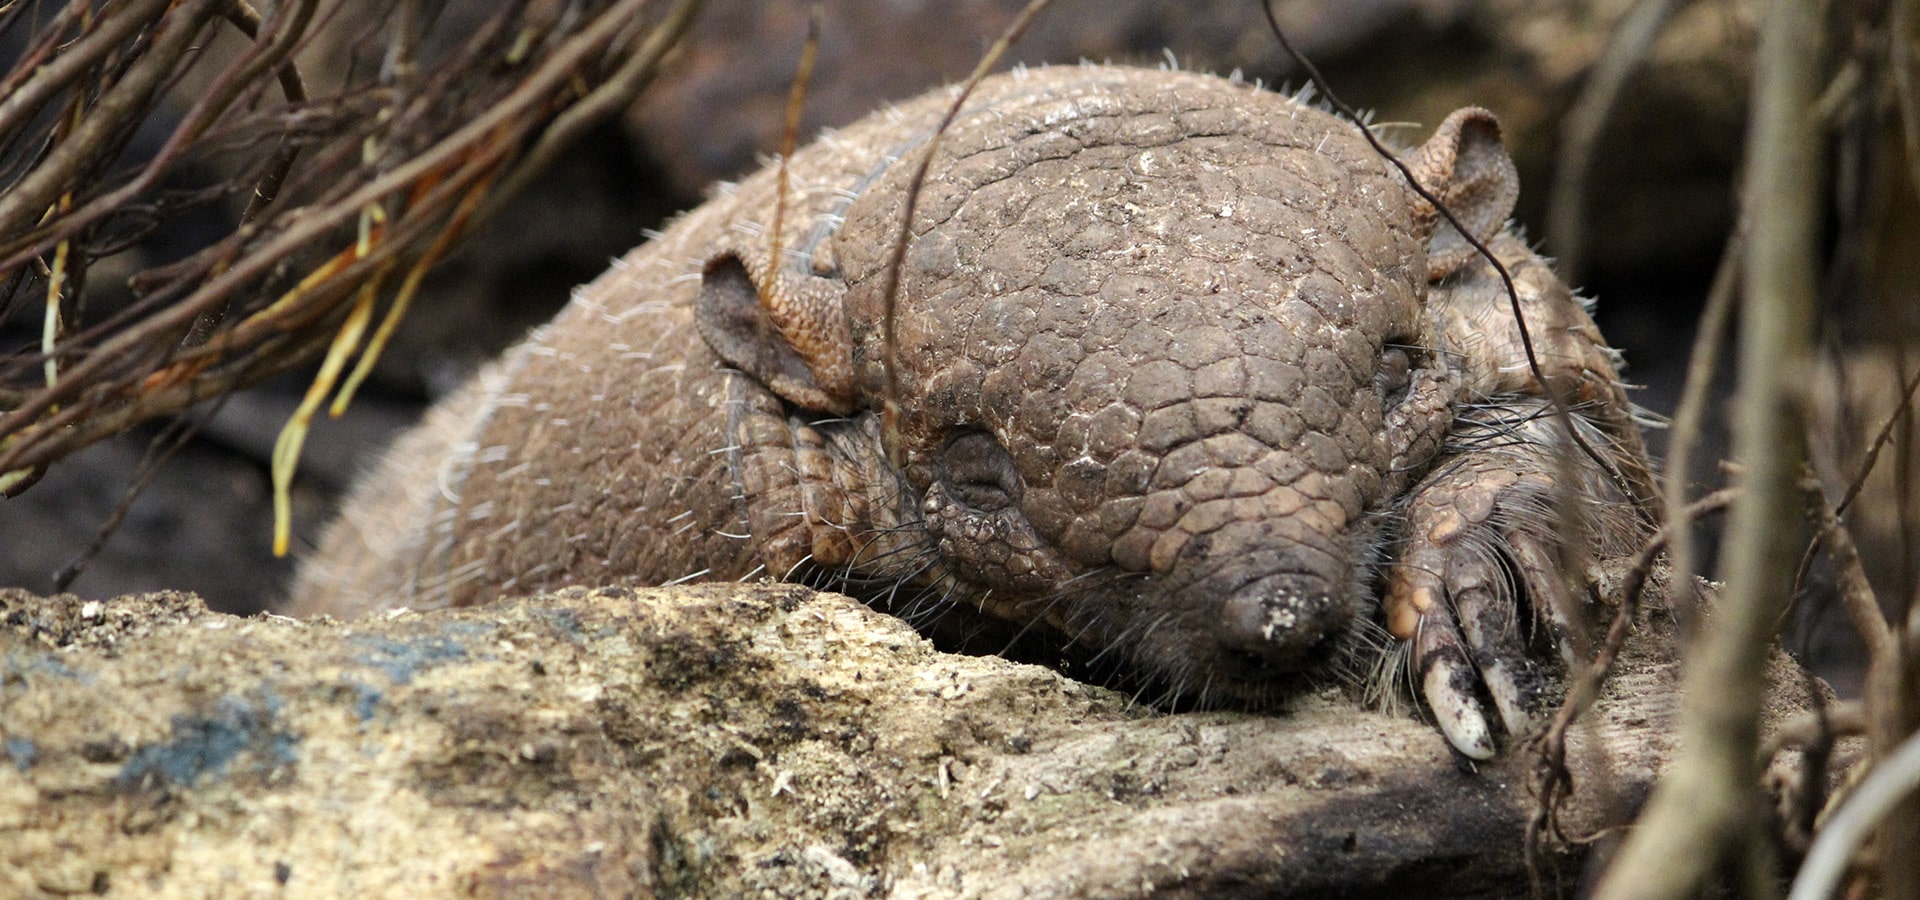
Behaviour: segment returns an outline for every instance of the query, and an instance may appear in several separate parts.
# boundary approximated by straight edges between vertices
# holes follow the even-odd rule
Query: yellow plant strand
[[[478,181],[467,193],[451,215],[447,226],[408,271],[387,313],[362,353],[356,366],[347,378],[329,411],[329,416],[337,418],[344,414],[352,398],[361,384],[370,373],[407,310],[425,274],[447,251],[465,230],[471,214],[487,196],[497,170]]]
[[[340,330],[336,335],[319,370],[298,407],[280,432],[271,459],[271,474],[274,508],[274,555],[281,558],[287,554],[290,542],[291,518],[290,487],[295,468],[315,411],[332,388],[370,321],[383,270],[362,289]]]
[[[327,354],[301,402],[280,432],[271,457],[270,471],[273,493],[274,517],[273,553],[277,557],[284,557],[289,551],[291,531],[291,481],[315,411],[336,383],[348,359],[366,331],[380,287],[391,268],[390,263],[378,271],[360,290],[352,308],[330,345]],[[384,211],[375,203],[362,211],[358,241],[351,250],[341,254],[309,275],[272,306],[279,306],[311,286],[323,272],[332,271],[368,255],[378,239],[378,225],[385,221]]]
[[[63,240],[56,246],[53,264],[50,272],[45,304],[46,306],[41,337],[41,348],[44,358],[43,366],[45,383],[49,389],[56,386],[58,378],[55,350],[62,328],[61,299],[71,241]]]
[[[44,357],[43,367],[45,384],[50,389],[56,387],[58,376],[55,352],[63,326],[60,307],[71,244],[71,240],[61,240],[56,246],[54,260],[48,274],[48,283],[41,339],[41,350]],[[71,211],[72,193],[62,194],[58,203],[46,211],[41,220],[42,225],[55,219]],[[77,108],[73,116],[79,116]]]

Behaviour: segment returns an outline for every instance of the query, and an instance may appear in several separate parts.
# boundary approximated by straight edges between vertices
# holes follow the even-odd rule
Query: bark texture
[[[1039,667],[939,653],[902,623],[847,598],[789,585],[566,592],[475,609],[402,614],[344,624],[213,615],[189,595],[157,594],[104,602],[0,594],[0,893],[412,895],[919,897],[1445,896],[1525,893],[1522,827],[1529,810],[1525,751],[1471,770],[1422,722],[1361,710],[1335,691],[1300,697],[1283,715],[1160,714]],[[1631,653],[1590,722],[1575,731],[1576,796],[1564,817],[1569,834],[1587,834],[1632,812],[1667,753],[1674,667],[1651,640]],[[1549,888],[1572,889],[1580,873],[1578,848],[1553,846],[1546,861]],[[1777,659],[1773,719],[1798,705],[1799,677]]]

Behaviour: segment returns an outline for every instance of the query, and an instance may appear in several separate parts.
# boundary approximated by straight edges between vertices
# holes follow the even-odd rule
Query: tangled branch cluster
[[[244,0],[81,0],[50,10],[39,0],[0,3],[0,46],[25,46],[0,81],[0,327],[32,326],[40,340],[0,355],[0,494],[24,490],[54,460],[102,438],[287,370],[327,350],[327,361],[276,455],[276,468],[290,470],[307,418],[328,394],[343,406],[405,309],[422,274],[576,136],[629,103],[651,78],[699,5],[683,0],[661,10],[647,0],[501,0],[476,26],[429,0],[285,0],[261,14]],[[127,303],[89,305],[91,274],[150,234],[167,234],[185,212],[219,211],[230,224],[183,257],[133,274]],[[167,130],[157,152],[137,152],[135,135]],[[209,186],[179,188],[182,172],[220,173]],[[238,51],[221,52],[223,31],[245,37]]]

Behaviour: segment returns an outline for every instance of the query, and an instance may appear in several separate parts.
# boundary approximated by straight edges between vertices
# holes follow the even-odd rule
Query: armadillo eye
[[[1391,408],[1399,404],[1405,397],[1411,380],[1412,360],[1407,347],[1391,345],[1384,346],[1374,378],[1376,392],[1382,397],[1386,408]]]
[[[949,496],[968,507],[981,512],[992,512],[1012,506],[1020,499],[1022,483],[1012,457],[991,434],[970,430],[952,438],[940,454],[937,471],[939,479]]]

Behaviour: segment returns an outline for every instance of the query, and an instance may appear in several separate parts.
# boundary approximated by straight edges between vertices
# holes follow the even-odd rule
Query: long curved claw
[[[1544,680],[1528,651],[1521,627],[1518,601],[1498,560],[1487,559],[1489,552],[1456,559],[1448,576],[1455,615],[1470,657],[1508,735],[1529,734],[1539,723],[1533,712],[1540,707]]]
[[[1570,667],[1582,663],[1575,639],[1578,634],[1574,621],[1580,614],[1580,608],[1569,593],[1567,580],[1558,574],[1560,568],[1553,544],[1555,538],[1531,530],[1513,529],[1508,533],[1507,546],[1531,603],[1536,619],[1550,634],[1563,662]]]
[[[1391,573],[1384,606],[1390,633],[1412,641],[1422,695],[1451,744],[1471,758],[1484,759],[1494,752],[1485,702],[1490,700],[1504,732],[1517,737],[1537,729],[1551,686],[1531,636],[1538,633],[1525,608],[1531,604],[1538,627],[1552,634],[1566,659],[1572,656],[1565,585],[1552,564],[1551,534],[1537,526],[1540,499],[1553,485],[1546,473],[1495,464],[1491,457],[1444,472],[1428,483],[1408,509],[1408,538]]]
[[[1423,617],[1415,642],[1415,664],[1419,669],[1422,694],[1447,740],[1461,754],[1476,760],[1487,760],[1494,757],[1496,749],[1484,710],[1475,692],[1476,675],[1460,642],[1459,633],[1452,626],[1451,615],[1440,606],[1435,614]]]
[[[1535,731],[1555,692],[1553,674],[1559,663],[1578,666],[1591,622],[1580,582],[1588,576],[1581,561],[1565,559],[1563,542],[1594,558],[1617,554],[1638,541],[1645,528],[1640,517],[1598,464],[1575,454],[1534,400],[1507,407],[1481,406],[1482,420],[1457,426],[1452,438],[1462,449],[1413,488],[1403,509],[1405,532],[1389,569],[1382,609],[1388,632],[1411,643],[1421,693],[1451,744],[1471,758],[1485,758],[1492,753],[1489,701],[1505,733],[1514,738]],[[1557,495],[1572,492],[1571,504]]]
[[[1414,671],[1418,674],[1421,695],[1450,744],[1463,755],[1480,760],[1491,759],[1497,750],[1476,687],[1480,677],[1447,594],[1447,580],[1440,575],[1449,568],[1446,550],[1441,542],[1412,544],[1392,572],[1388,593],[1389,631],[1412,643]]]

